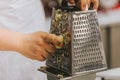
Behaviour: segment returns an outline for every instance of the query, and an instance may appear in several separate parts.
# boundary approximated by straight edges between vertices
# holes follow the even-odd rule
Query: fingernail
[[[81,8],[81,10],[85,10],[86,9],[86,5],[82,5]]]

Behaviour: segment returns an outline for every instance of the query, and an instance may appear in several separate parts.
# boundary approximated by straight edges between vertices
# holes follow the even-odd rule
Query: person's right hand
[[[23,35],[21,40],[19,44],[20,44],[18,48],[19,48],[18,51],[19,52],[26,57],[30,58],[31,59],[42,61],[43,61],[47,58],[54,53],[55,49],[55,45],[61,45],[61,42],[59,41],[57,36],[53,34],[49,34],[45,32],[39,32],[41,31],[30,34]]]
[[[88,6],[89,7],[90,7],[90,3],[93,3],[94,4],[93,8],[96,9],[98,8],[99,4],[99,0],[78,0],[77,4],[76,2],[76,7],[77,6],[83,10],[85,10],[87,4]],[[67,0],[72,4],[74,4],[75,2],[75,0]]]

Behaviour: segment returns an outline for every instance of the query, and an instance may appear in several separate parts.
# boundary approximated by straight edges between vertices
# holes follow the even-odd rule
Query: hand
[[[88,6],[89,8],[90,6],[91,1],[94,5],[93,8],[97,10],[97,9],[99,5],[99,0],[78,0],[78,3],[75,4],[83,10],[85,10],[87,4]],[[75,0],[67,0],[72,4],[76,3],[75,2]]]
[[[18,52],[19,52],[23,55],[29,58],[36,60],[43,61],[48,57],[53,54],[55,50],[55,46],[53,45],[60,45],[61,44],[57,38],[57,36],[53,34],[49,34],[45,32],[35,32],[35,33],[23,35],[21,41],[20,45],[19,46]]]

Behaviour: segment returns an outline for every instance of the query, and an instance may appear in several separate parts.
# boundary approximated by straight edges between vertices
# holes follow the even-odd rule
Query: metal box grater
[[[63,37],[63,46],[61,49],[57,49],[54,55],[51,56],[47,59],[46,64],[48,66],[63,72],[69,75],[86,74],[84,73],[94,72],[105,69],[107,68],[104,51],[101,37],[100,28],[98,24],[97,14],[95,10],[81,11],[70,10],[57,8],[54,8],[52,18],[50,32],[51,33],[58,35],[62,35]]]

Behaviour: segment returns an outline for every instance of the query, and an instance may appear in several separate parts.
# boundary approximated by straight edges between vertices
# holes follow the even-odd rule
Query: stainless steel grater
[[[97,14],[95,10],[81,11],[77,8],[72,6],[72,7],[59,8],[55,8],[53,9],[53,13],[51,23],[50,33],[52,33],[58,35],[62,35],[63,37],[63,47],[59,49],[57,49],[55,53],[47,59],[46,65],[54,70],[54,69],[64,73],[71,76],[78,75],[80,75],[92,72],[96,72],[107,68],[106,60],[102,42],[100,28],[98,23]]]

